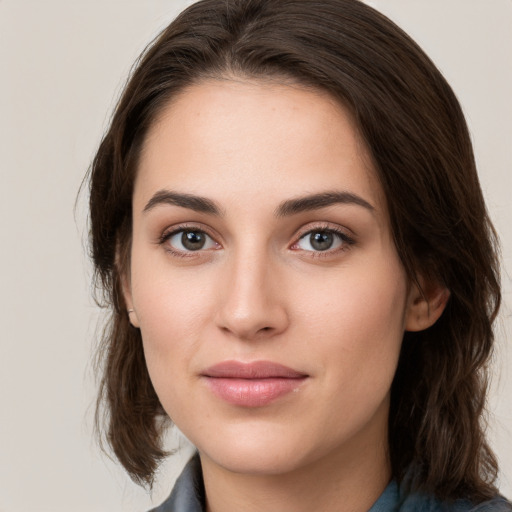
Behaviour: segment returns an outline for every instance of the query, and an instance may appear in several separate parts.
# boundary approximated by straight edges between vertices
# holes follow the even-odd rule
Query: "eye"
[[[341,248],[346,245],[353,245],[353,240],[343,233],[338,232],[332,229],[315,229],[317,230],[312,230],[303,235],[293,247],[299,249],[306,251],[321,252],[336,250]]]
[[[218,245],[211,237],[201,230],[191,229],[182,229],[172,233],[166,237],[167,244],[174,250],[181,252],[191,252],[216,248]]]

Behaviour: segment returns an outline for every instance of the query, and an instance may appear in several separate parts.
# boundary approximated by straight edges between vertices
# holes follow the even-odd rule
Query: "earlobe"
[[[129,277],[130,272],[129,251],[130,244],[121,244],[118,242],[116,249],[116,253],[115,262],[116,266],[118,283],[120,284],[121,291],[126,307],[126,312],[131,325],[136,328],[140,328],[138,317],[134,306],[133,301],[130,278]]]
[[[140,327],[137,314],[134,308],[132,298],[131,287],[126,276],[121,276],[121,281],[122,291],[127,310],[128,317],[130,322],[133,327],[138,328]]]
[[[129,319],[130,322],[133,327],[138,328],[140,327],[138,320],[137,314],[136,314],[135,310],[130,308],[127,311]]]
[[[443,312],[450,296],[449,290],[444,286],[438,283],[426,282],[422,279],[419,279],[420,289],[417,284],[412,284],[409,296],[409,303],[406,315],[405,328],[406,331],[421,331],[430,327],[439,319]]]
[[[122,293],[127,310],[127,314],[130,322],[133,327],[138,328],[140,327],[137,314],[133,305],[133,300],[132,296],[131,287],[128,276],[124,273],[120,273],[119,277],[121,285]]]

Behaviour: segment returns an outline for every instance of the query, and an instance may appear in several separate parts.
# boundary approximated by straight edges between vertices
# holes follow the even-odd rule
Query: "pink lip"
[[[266,405],[296,389],[307,379],[308,375],[279,364],[267,361],[258,361],[250,363],[244,363],[236,361],[225,361],[207,369],[201,373],[212,392],[219,397],[231,404],[246,407],[260,407]]]

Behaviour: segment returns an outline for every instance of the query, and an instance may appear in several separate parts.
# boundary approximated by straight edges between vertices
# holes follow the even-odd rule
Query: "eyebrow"
[[[334,192],[326,192],[309,195],[284,201],[278,207],[275,212],[275,216],[282,217],[290,216],[304,212],[324,208],[337,204],[351,204],[360,206],[372,212],[376,209],[369,202],[357,195],[346,191],[336,191]],[[142,212],[147,212],[160,205],[172,205],[185,208],[202,213],[218,216],[222,215],[221,209],[215,202],[210,199],[203,197],[185,193],[180,193],[164,189],[157,192],[153,195],[144,208]]]
[[[142,212],[147,212],[160,205],[173,205],[189,209],[198,212],[212,215],[221,216],[222,212],[218,205],[210,199],[190,194],[174,192],[167,190],[160,190],[153,195],[144,208]]]
[[[323,208],[337,204],[351,204],[363,207],[373,213],[375,209],[371,204],[361,197],[352,193],[344,191],[336,191],[334,192],[327,192],[310,195],[288,200],[280,204],[276,211],[276,216],[280,217],[293,215],[304,212]]]

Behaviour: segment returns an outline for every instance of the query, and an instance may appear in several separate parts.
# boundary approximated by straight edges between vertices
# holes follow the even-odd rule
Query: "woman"
[[[266,510],[278,511],[511,510],[494,486],[498,464],[485,439],[482,422],[486,385],[486,367],[493,345],[492,326],[500,301],[495,235],[485,209],[465,120],[453,92],[425,54],[394,24],[358,0],[202,0],[184,11],[144,53],[124,92],[92,166],[90,202],[93,262],[113,316],[103,339],[104,370],[99,404],[107,407],[106,436],[117,457],[135,481],[150,485],[163,457],[162,434],[172,420],[199,450],[159,510],[194,511]]]

